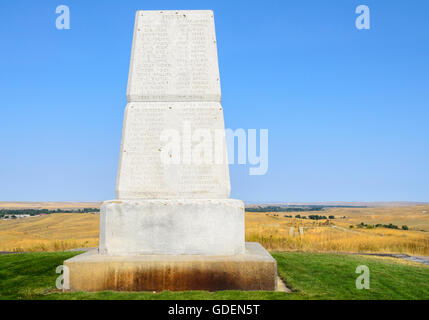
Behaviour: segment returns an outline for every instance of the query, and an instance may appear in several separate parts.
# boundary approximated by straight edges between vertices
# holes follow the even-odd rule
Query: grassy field
[[[53,253],[33,253],[0,255],[0,299],[229,299],[346,299],[429,299],[429,267],[391,258],[382,258],[355,256],[340,254],[329,254],[294,252],[273,254],[278,263],[279,274],[285,282],[293,291],[293,293],[256,291],[252,292],[236,291],[226,291],[212,292],[200,291],[151,293],[147,292],[132,293],[128,292],[115,292],[107,291],[94,293],[80,292],[72,292],[63,293],[55,288],[55,281],[58,276],[55,272],[56,267],[62,264],[64,260],[78,254],[69,252],[57,252]],[[356,290],[355,282],[358,275],[355,271],[358,265],[367,265],[370,270],[370,289]]]
[[[0,221],[0,251],[14,251],[18,252],[27,251],[53,251],[64,250],[73,248],[92,247],[98,246],[99,223],[99,214],[62,213],[11,220],[4,220]]]
[[[266,213],[250,212],[246,213],[246,240],[259,242],[265,247],[271,250],[294,250],[319,252],[402,253],[413,255],[429,255],[429,206],[412,206],[414,207],[382,208],[335,208],[320,212],[272,213]],[[370,225],[381,224],[407,225],[409,230],[399,230],[384,228],[367,229],[355,227],[362,222]],[[291,218],[284,217],[297,214],[307,216],[316,214],[326,216],[332,215],[336,218],[332,220],[315,220]],[[298,232],[302,227],[302,233]]]
[[[268,250],[287,251],[337,252],[382,253],[404,253],[412,255],[429,255],[429,206],[413,206],[407,207],[347,208],[333,208],[322,212],[270,213],[246,212],[246,240],[259,242]],[[10,220],[0,220],[0,251],[54,251],[85,247],[98,247],[99,214],[89,214],[71,213],[69,214],[52,214],[44,216]],[[399,226],[407,225],[410,230],[397,230],[385,228],[366,229],[355,227],[361,222],[368,224],[387,224],[392,223]],[[321,220],[317,221],[283,217],[288,214],[294,216],[297,214],[304,216],[315,214],[337,217],[332,220]],[[355,228],[350,229],[351,224]],[[303,233],[298,232],[302,228]]]
[[[375,224],[379,223],[386,224],[392,223],[399,226],[408,225],[412,230],[425,231],[429,231],[429,205],[419,205],[417,206],[393,207],[358,208],[333,208],[328,210],[327,213],[338,217],[345,216],[344,222],[348,224],[358,224],[362,222],[369,224]]]

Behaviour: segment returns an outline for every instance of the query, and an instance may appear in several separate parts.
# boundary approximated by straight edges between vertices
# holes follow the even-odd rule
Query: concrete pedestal
[[[148,254],[155,255],[159,254],[184,255],[231,255],[244,253],[244,204],[241,200],[227,199],[140,199],[136,200],[118,200],[104,201],[101,207],[100,226],[100,254]]]
[[[67,260],[63,264],[69,269],[65,274],[65,286],[72,290],[99,291],[105,290],[128,291],[156,291],[169,290],[173,291],[194,290],[277,290],[277,269],[276,262],[266,250],[259,243],[246,243],[245,253],[228,256],[180,255],[107,255],[99,254],[96,249]]]

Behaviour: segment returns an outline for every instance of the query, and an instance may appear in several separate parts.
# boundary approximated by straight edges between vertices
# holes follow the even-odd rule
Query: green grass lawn
[[[0,255],[0,299],[420,299],[429,300],[429,267],[403,262],[393,259],[335,254],[297,253],[272,253],[278,264],[279,275],[294,292],[290,293],[256,291],[252,292],[236,291],[230,291],[208,292],[204,291],[170,292],[155,293],[143,292],[136,293],[107,291],[94,293],[79,292],[63,293],[55,288],[55,280],[59,275],[55,273],[55,268],[65,260],[77,254],[76,252],[57,252],[53,253],[31,253],[4,255]],[[355,281],[359,275],[354,272],[358,265],[367,265],[370,270],[370,290],[356,290]]]

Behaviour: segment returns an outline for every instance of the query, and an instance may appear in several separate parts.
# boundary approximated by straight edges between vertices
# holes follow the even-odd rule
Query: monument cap
[[[137,11],[134,32],[127,91],[127,102],[174,101],[204,101],[221,102],[221,91],[213,10],[175,10],[157,11]]]

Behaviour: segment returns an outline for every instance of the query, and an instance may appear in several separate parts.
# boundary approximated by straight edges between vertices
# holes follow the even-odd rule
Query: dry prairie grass
[[[42,216],[11,220],[4,220],[0,221],[0,251],[14,251],[18,252],[25,251],[57,251],[83,247],[94,247],[98,246],[99,221],[99,214],[93,214],[65,213],[63,214],[53,214]]]
[[[246,213],[246,241],[258,241],[269,250],[293,250],[326,252],[405,253],[415,255],[429,255],[429,232],[423,230],[429,230],[429,215],[423,212],[429,212],[429,207],[420,207],[394,208],[361,208],[357,209],[343,208],[330,209],[321,213],[313,212],[285,213]],[[353,228],[349,230],[349,226],[358,224],[361,222],[372,224],[387,224],[392,223],[401,226],[407,224],[411,230],[406,231],[382,228],[370,229]],[[345,216],[348,218],[328,221],[324,220],[315,221],[291,218],[285,218],[284,215],[296,215],[307,216],[312,214],[333,215],[338,218]],[[299,227],[303,228],[303,235],[299,233]],[[291,227],[295,228],[294,233],[290,234]]]
[[[334,208],[327,211],[330,215],[339,216],[346,216],[347,218],[341,221],[351,224],[358,224],[362,222],[369,224],[375,224],[379,223],[384,224],[392,223],[399,226],[406,225],[415,230],[429,231],[429,205],[424,206],[400,207],[387,207],[365,208]]]

